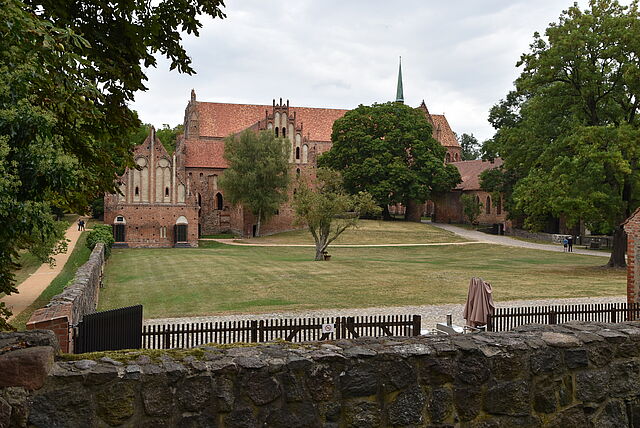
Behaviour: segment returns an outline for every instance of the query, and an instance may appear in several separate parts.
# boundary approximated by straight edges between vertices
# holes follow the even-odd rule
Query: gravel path
[[[466,229],[448,224],[434,223],[430,223],[431,225],[454,233],[465,238],[477,241],[502,245],[525,248],[560,252],[564,252],[564,246],[552,244],[541,244],[515,239],[508,236],[486,234],[482,232]],[[585,249],[581,249],[574,246],[573,253],[575,254],[590,255],[604,257],[610,257],[610,253]],[[572,255],[569,252],[567,256]]]
[[[177,323],[218,322],[249,320],[303,318],[350,316],[391,315],[422,315],[422,329],[434,329],[437,322],[445,322],[447,313],[453,314],[453,324],[464,325],[464,320],[462,319],[463,303],[457,304],[431,305],[394,307],[381,307],[350,309],[334,309],[250,314],[178,318],[146,319],[143,324],[147,325]],[[585,304],[626,302],[626,296],[618,296],[616,297],[574,298],[554,299],[526,300],[496,302],[496,307],[540,306],[553,305]]]

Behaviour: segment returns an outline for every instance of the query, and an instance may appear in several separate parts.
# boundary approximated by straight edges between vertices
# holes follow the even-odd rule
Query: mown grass
[[[210,314],[302,310],[313,309],[460,303],[464,302],[470,277],[479,276],[493,284],[495,300],[532,299],[623,295],[626,287],[625,271],[601,268],[605,261],[600,257],[586,256],[485,244],[475,244],[460,246],[337,248],[331,249],[332,259],[328,262],[313,262],[313,248],[299,247],[244,247],[201,241],[201,249],[115,249],[106,267],[105,287],[100,294],[100,311],[139,303],[143,304],[146,318],[193,316]]]
[[[361,220],[357,228],[347,230],[334,241],[335,244],[369,245],[374,244],[403,244],[436,243],[465,242],[465,239],[453,233],[427,224],[421,223],[398,221],[391,221]],[[313,238],[308,230],[298,230],[283,233],[238,241],[244,243],[283,244],[314,244]]]
[[[86,246],[86,233],[82,233],[79,238],[73,250],[61,272],[55,277],[51,283],[33,303],[11,321],[11,324],[19,330],[25,330],[27,322],[35,310],[44,306],[50,301],[52,297],[62,292],[67,284],[71,283],[75,276],[77,269],[88,260],[91,252]]]

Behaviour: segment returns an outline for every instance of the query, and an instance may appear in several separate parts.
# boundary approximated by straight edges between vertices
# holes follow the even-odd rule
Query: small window
[[[282,129],[282,137],[285,138],[286,136],[286,129],[284,126]]]
[[[135,196],[139,196],[139,187],[136,186],[135,189]]]
[[[116,222],[122,222],[124,221],[124,217],[122,216],[117,216],[116,218]]]
[[[300,147],[296,147],[296,159],[299,160],[300,158]]]
[[[165,196],[168,197],[169,195],[169,189],[167,186],[165,189]]]
[[[487,196],[486,199],[486,214],[490,214],[491,212],[491,201],[490,196]]]
[[[278,137],[279,135],[279,128],[276,127],[275,130],[275,136]]]
[[[296,175],[299,176],[301,172],[300,168],[297,168],[296,171]]]

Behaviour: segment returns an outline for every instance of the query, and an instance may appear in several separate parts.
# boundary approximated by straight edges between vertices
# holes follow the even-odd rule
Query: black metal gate
[[[82,353],[100,351],[126,349],[139,349],[142,345],[142,331],[143,305],[134,306],[116,309],[85,315],[75,331],[74,348],[74,353]]]
[[[125,236],[125,225],[123,224],[114,224],[113,227],[114,241],[117,242],[124,242],[126,241]]]

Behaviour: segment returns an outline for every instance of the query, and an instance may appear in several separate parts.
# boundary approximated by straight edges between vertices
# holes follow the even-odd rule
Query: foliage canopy
[[[260,223],[270,218],[287,198],[287,191],[289,183],[289,147],[288,140],[275,137],[273,133],[269,131],[256,132],[252,130],[247,130],[237,135],[228,136],[225,140],[224,156],[229,165],[220,181],[220,185],[224,190],[226,198],[233,204],[241,204],[252,212],[257,218],[256,236],[260,236]]]
[[[563,12],[558,22],[550,25],[543,36],[536,33],[528,53],[523,54],[518,64],[523,69],[514,89],[490,111],[490,120],[498,133],[483,147],[488,156],[501,156],[504,160],[503,189],[507,195],[510,215],[525,217],[528,228],[539,229],[549,216],[565,219],[570,226],[583,220],[589,228],[616,230],[610,266],[624,266],[625,238],[619,225],[640,202],[640,133],[637,113],[640,100],[640,16],[636,0],[626,7],[613,0],[592,0],[588,9],[583,11],[576,5]],[[491,177],[494,184],[501,181],[495,177]]]
[[[171,67],[187,73],[193,73],[188,56],[181,45],[181,32],[198,35],[200,13],[222,18],[221,0],[163,0],[152,4],[140,0],[100,1],[56,0],[1,0],[0,5],[0,225],[0,292],[15,293],[13,275],[20,250],[27,249],[45,259],[58,248],[65,230],[57,226],[51,215],[52,207],[83,213],[92,200],[105,192],[115,192],[115,173],[132,164],[131,153],[133,146],[130,135],[140,124],[136,114],[128,106],[136,91],[145,90],[145,68],[156,64],[155,54],[159,53],[171,59]]]
[[[365,192],[359,192],[355,195],[347,193],[344,188],[341,175],[336,171],[324,168],[318,168],[316,181],[308,184],[300,179],[293,200],[293,206],[296,216],[296,222],[301,225],[307,225],[310,232],[314,239],[316,248],[315,261],[322,260],[328,246],[347,229],[356,226],[361,215],[378,215],[381,210],[371,196]]]
[[[361,105],[334,122],[332,136],[333,147],[319,158],[319,165],[340,171],[344,180],[344,188],[353,195],[364,190],[372,195],[377,204],[383,207],[392,204],[413,201],[426,201],[434,193],[448,191],[461,181],[458,171],[454,166],[444,164],[446,149],[432,137],[432,126],[422,111],[412,108],[401,103],[391,102],[369,106]]]

